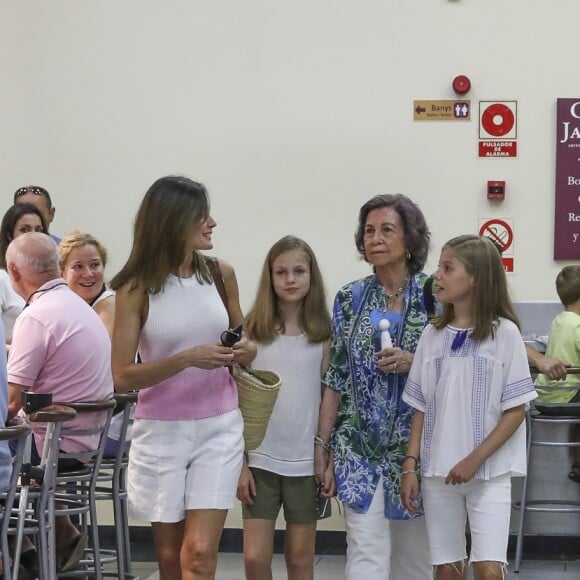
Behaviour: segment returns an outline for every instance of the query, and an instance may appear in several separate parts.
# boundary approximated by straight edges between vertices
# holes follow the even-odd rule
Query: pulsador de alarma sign
[[[580,259],[580,99],[568,99],[562,98],[557,100],[557,126],[556,161],[554,259],[559,260],[575,260]]]

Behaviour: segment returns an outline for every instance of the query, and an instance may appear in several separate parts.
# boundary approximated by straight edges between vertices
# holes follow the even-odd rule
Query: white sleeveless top
[[[309,343],[305,335],[289,336],[279,335],[271,344],[257,344],[258,350],[252,366],[257,369],[274,370],[282,376],[282,385],[263,442],[255,451],[248,453],[248,465],[284,476],[306,476],[314,474],[313,440],[316,433],[321,399],[321,369],[323,357],[323,343]]]
[[[112,296],[115,296],[115,292],[109,289],[106,289],[102,294],[101,293],[92,305],[93,308],[100,302]]]
[[[188,278],[181,278],[171,275],[166,278],[163,290],[156,294],[149,295],[149,307],[147,319],[140,334],[139,350],[143,363],[163,359],[195,346],[206,344],[219,344],[221,333],[228,328],[228,314],[214,284],[200,283],[195,276]],[[139,390],[136,419],[173,420],[199,419],[221,415],[235,409],[238,403],[236,384],[225,366],[210,370],[194,367],[189,367],[149,388]]]

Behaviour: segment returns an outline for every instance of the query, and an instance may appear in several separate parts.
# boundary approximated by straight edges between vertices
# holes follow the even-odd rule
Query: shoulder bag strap
[[[217,257],[204,256],[205,262],[212,277],[217,290],[228,313],[228,318],[231,318],[229,314],[227,292],[224,281],[219,264]],[[231,324],[231,319],[229,320],[230,324]]]

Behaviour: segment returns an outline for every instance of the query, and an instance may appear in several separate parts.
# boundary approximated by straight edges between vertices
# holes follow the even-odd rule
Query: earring
[[[406,258],[408,262],[411,258],[411,253],[407,251],[406,254]]]

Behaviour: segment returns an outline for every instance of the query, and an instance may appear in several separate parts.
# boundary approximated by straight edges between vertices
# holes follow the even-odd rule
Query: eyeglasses
[[[15,204],[20,197],[29,193],[38,196],[46,198],[45,199],[49,210],[52,206],[52,201],[49,192],[45,189],[41,187],[37,186],[26,186],[20,188],[15,191],[13,200]]]
[[[39,196],[50,197],[47,191],[43,188],[35,186],[31,186],[27,187],[22,187],[16,190],[14,197],[16,199],[28,193],[31,193]]]

